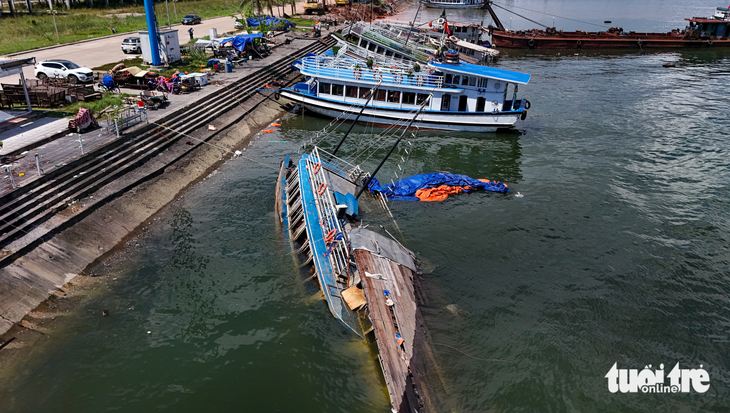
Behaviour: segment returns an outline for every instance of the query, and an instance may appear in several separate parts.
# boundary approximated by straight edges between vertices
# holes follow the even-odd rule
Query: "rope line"
[[[445,344],[439,343],[435,343],[433,344],[448,347],[461,353],[470,358],[482,361],[492,361],[503,362],[507,363],[514,364],[514,362],[506,360],[498,359],[487,359],[475,357],[468,354],[452,346]]]
[[[556,15],[542,12],[521,7],[517,6],[509,6],[511,7],[528,11],[552,17],[556,17],[581,23],[601,27],[605,27],[604,25],[588,22]],[[505,8],[498,5],[491,3],[495,6],[524,18],[526,18]],[[542,25],[542,24],[533,21],[534,23]]]

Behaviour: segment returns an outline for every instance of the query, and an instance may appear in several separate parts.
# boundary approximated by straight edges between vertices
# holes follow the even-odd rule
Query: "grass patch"
[[[92,9],[76,8],[55,16],[60,40],[56,39],[52,16],[44,14],[23,15],[13,18],[4,16],[0,25],[0,55],[24,51],[57,44],[62,44],[112,34],[112,27],[119,33],[147,29],[143,6],[131,6],[112,9]],[[235,12],[240,13],[241,0],[201,0],[193,2],[176,2],[177,19],[175,19],[173,7],[170,7],[170,16],[172,23],[178,23],[187,14],[197,14],[204,18],[229,15]],[[165,26],[167,22],[167,14],[164,4],[156,4],[155,13],[159,24]],[[231,30],[233,27],[233,18],[231,18]]]
[[[78,113],[78,109],[82,107],[90,109],[95,116],[104,109],[114,105],[121,106],[124,102],[124,98],[135,95],[123,93],[121,94],[115,94],[111,92],[104,92],[102,98],[91,102],[78,102],[53,108],[44,108],[42,112],[53,112],[54,115],[69,116],[74,116]]]

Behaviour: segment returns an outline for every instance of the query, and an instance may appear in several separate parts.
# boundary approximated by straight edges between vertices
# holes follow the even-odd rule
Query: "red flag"
[[[444,24],[444,28],[447,34],[449,35],[451,34],[450,31],[448,24],[448,23],[445,19]]]

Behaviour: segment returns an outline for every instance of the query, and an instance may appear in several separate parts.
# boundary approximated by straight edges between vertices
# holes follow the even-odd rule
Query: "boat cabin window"
[[[484,97],[478,97],[476,101],[476,112],[482,112],[485,110],[485,106],[486,100]]]
[[[363,38],[361,38],[359,42],[359,46],[365,48],[367,47],[367,43],[369,43]]]
[[[446,74],[444,79],[444,83],[449,84],[453,83],[452,82],[452,75],[450,74]]]
[[[376,47],[377,46],[373,43],[369,43],[367,48],[368,48],[369,51],[375,51]]]
[[[469,86],[473,86],[472,87],[476,86],[477,77],[469,77]]]
[[[428,94],[424,94],[418,93],[416,97],[416,104],[419,105],[423,104],[429,96]]]
[[[331,84],[327,83],[324,83],[320,82],[319,87],[319,93],[322,94],[330,94],[330,88]]]
[[[385,55],[389,57],[393,56],[393,52],[390,50],[386,50]]]
[[[398,91],[388,90],[387,93],[387,102],[396,103],[400,103],[400,92]]]
[[[441,100],[441,111],[449,111],[450,109],[451,95],[449,94],[443,94]]]
[[[488,84],[488,79],[486,78],[479,78],[477,83],[477,87],[482,88],[486,88]]]
[[[470,77],[466,76],[463,76],[462,79],[461,85],[464,86],[468,85],[469,83]]]
[[[376,53],[379,54],[383,54],[385,49],[381,46],[378,46]]]
[[[358,96],[358,87],[352,86],[346,86],[345,93],[346,91],[346,97],[355,98],[359,97]]]
[[[374,99],[376,101],[385,101],[386,99],[386,90],[380,89],[378,89],[375,94]]]
[[[460,96],[459,101],[458,107],[458,111],[464,112],[467,111],[467,100],[468,100],[467,96]]]
[[[413,92],[404,92],[402,102],[403,104],[407,104],[414,105],[416,100],[416,94]]]
[[[359,98],[362,99],[369,99],[370,95],[370,88],[362,87],[360,87],[359,90]]]
[[[460,83],[460,76],[456,75],[453,76],[453,81],[452,83],[456,85],[459,85]]]
[[[330,94],[337,96],[343,96],[344,89],[344,85],[338,84],[332,84],[332,93]]]

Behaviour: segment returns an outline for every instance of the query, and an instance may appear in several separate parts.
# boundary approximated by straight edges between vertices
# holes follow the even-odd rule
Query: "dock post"
[[[84,150],[82,137],[80,133],[79,132],[79,137],[78,137],[80,145],[80,147],[82,155],[84,154]]]
[[[16,188],[16,184],[15,183],[12,175],[12,171],[10,166],[7,166],[6,169],[9,175],[12,188]]]
[[[40,166],[39,158],[39,154],[37,153],[35,153],[35,160],[37,171],[37,172],[39,176],[43,174],[43,171]]]

